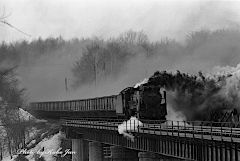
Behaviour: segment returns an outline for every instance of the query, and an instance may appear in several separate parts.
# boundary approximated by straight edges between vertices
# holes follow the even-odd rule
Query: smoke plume
[[[134,86],[138,81],[149,77],[158,70],[162,71],[187,73],[195,75],[201,80],[193,80],[202,88],[196,88],[194,95],[187,90],[179,91],[176,86],[169,88],[169,104],[173,110],[181,113],[187,119],[200,119],[211,109],[225,106],[223,102],[227,102],[231,108],[238,104],[239,92],[239,75],[240,49],[239,44],[240,40],[239,23],[240,17],[239,10],[239,2],[206,1],[182,2],[172,1],[167,3],[152,1],[148,3],[144,1],[138,2],[122,2],[117,3],[105,1],[100,4],[91,2],[81,5],[72,1],[66,4],[62,1],[57,5],[53,2],[42,1],[37,3],[27,0],[28,5],[14,1],[6,2],[6,6],[14,9],[14,15],[10,17],[9,21],[32,35],[33,39],[26,42],[13,42],[9,44],[2,45],[0,66],[18,65],[18,74],[23,87],[27,89],[29,101],[43,101],[54,100],[77,99],[116,94],[128,86]],[[148,37],[147,43],[143,44],[134,43],[124,46],[123,53],[129,53],[128,57],[123,61],[117,58],[114,62],[120,71],[111,75],[99,73],[97,83],[90,82],[71,88],[76,78],[72,72],[73,67],[77,60],[81,59],[87,45],[94,41],[94,37],[86,40],[72,39],[74,37],[90,37],[95,34],[105,46],[111,40],[116,40],[120,34],[130,29],[137,31],[142,30]],[[222,81],[218,81],[218,76],[204,85],[204,80],[197,75],[200,70],[204,75],[214,68],[212,76],[222,72]],[[0,34],[5,41],[17,40],[22,39],[20,35],[12,33],[5,27]],[[59,46],[54,44],[49,35],[56,37],[62,35],[64,39],[71,39],[66,41],[60,40]],[[26,11],[24,21],[22,17],[22,10]],[[37,40],[40,35],[45,40]],[[180,84],[185,86],[192,86],[188,84]],[[217,65],[219,70],[214,70]],[[107,67],[107,63],[101,67]],[[8,54],[16,52],[15,55]],[[189,101],[191,97],[193,102]],[[80,76],[87,77],[87,75]]]

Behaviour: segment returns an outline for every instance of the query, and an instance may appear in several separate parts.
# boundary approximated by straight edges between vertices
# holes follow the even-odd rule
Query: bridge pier
[[[180,159],[172,158],[161,155],[156,153],[148,152],[140,152],[138,153],[139,161],[180,161]]]
[[[94,129],[81,127],[75,129],[75,123],[73,127],[64,126],[67,138],[73,139],[73,151],[77,151],[76,157],[81,159],[75,159],[73,155],[73,161],[82,161],[80,156],[81,152],[83,154],[78,148],[82,149],[80,148],[83,146],[76,147],[76,143],[80,145],[81,140],[76,140],[74,139],[83,138],[89,140],[101,142],[110,145],[114,145],[117,147],[111,147],[111,156],[105,158],[105,160],[112,159],[111,161],[121,161],[125,160],[130,161],[137,161],[138,158],[135,152],[137,151],[141,152],[144,151],[148,151],[160,155],[159,161],[177,161],[181,160],[202,161],[239,161],[240,155],[240,144],[236,137],[232,136],[213,136],[209,135],[212,139],[205,136],[206,134],[202,135],[201,138],[195,138],[193,134],[185,134],[185,137],[181,136],[169,136],[170,132],[166,133],[167,136],[163,135],[152,135],[143,133],[133,142],[128,141],[120,135],[115,131],[106,130],[102,129]],[[141,155],[145,155],[139,157],[139,161],[155,161],[156,158],[146,157],[147,154],[138,154]],[[98,150],[102,152],[98,155],[101,157],[95,157],[99,161],[103,161],[102,156],[104,156],[102,150]],[[95,152],[89,152],[90,156],[91,154]],[[89,161],[97,161],[93,159],[92,159]],[[129,151],[134,151],[134,153],[128,152]],[[128,150],[126,149],[136,149],[134,150]],[[222,138],[222,140],[216,140]],[[135,159],[129,159],[130,157]],[[200,134],[195,134],[196,136]],[[164,131],[161,132],[164,134]]]
[[[88,161],[88,148],[85,147],[88,147],[88,141],[84,140],[81,138],[79,139],[72,139],[72,151],[76,153],[73,153],[72,156],[72,161]]]
[[[128,149],[118,146],[112,146],[110,147],[111,153],[111,157],[112,161],[138,161],[138,156],[137,151]]]
[[[89,145],[89,161],[103,161],[103,145],[99,142],[90,142]]]
[[[160,161],[160,156],[157,154],[149,152],[140,152],[138,153],[139,161]]]

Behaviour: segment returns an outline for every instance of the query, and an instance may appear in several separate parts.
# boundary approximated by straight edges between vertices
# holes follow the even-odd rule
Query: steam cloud
[[[143,126],[143,123],[140,121],[135,117],[131,117],[128,121],[124,121],[122,124],[118,125],[118,130],[119,134],[121,134],[125,137],[131,140],[132,141],[134,141],[134,136],[130,133],[132,132],[136,132],[139,130],[137,129]]]
[[[221,95],[225,96],[224,97],[235,105],[237,105],[234,107],[239,109],[237,110],[240,110],[239,106],[238,106],[240,102],[240,65],[239,63],[236,67],[232,67],[228,66],[224,67],[216,67],[213,69],[213,73],[216,73],[211,75],[212,76],[225,76],[226,78],[225,82],[222,86]]]
[[[217,1],[182,1],[184,2],[170,1],[169,3],[152,1],[144,2],[146,1],[129,1],[125,3],[122,1],[114,3],[105,1],[98,5],[92,1],[88,3],[84,1],[84,6],[75,1],[68,2],[68,6],[66,6],[64,0],[56,6],[55,2],[48,3],[44,0],[37,3],[41,8],[36,7],[36,2],[27,1],[27,9],[23,9],[31,14],[25,14],[34,26],[32,26],[21,19],[22,7],[26,7],[25,3],[6,2],[1,2],[8,8],[13,9],[14,15],[10,17],[11,22],[33,35],[37,38],[40,33],[44,39],[50,35],[58,37],[60,33],[64,38],[81,37],[86,37],[94,35],[106,38],[116,36],[120,33],[129,29],[138,30],[143,30],[149,37],[153,41],[160,40],[166,37],[172,38],[177,40],[184,44],[188,42],[186,35],[194,31],[198,31],[205,28],[212,31],[219,29],[236,29],[239,25],[239,9],[236,1],[229,2]],[[240,39],[239,34],[231,33],[223,35],[218,38],[211,37],[206,40],[202,41],[192,50],[187,51],[183,49],[169,46],[169,50],[167,54],[163,56],[157,56],[151,59],[147,58],[143,55],[135,58],[129,61],[125,74],[119,77],[117,81],[107,80],[105,84],[101,82],[98,84],[104,88],[86,87],[73,94],[73,90],[66,94],[64,84],[65,77],[67,77],[69,85],[72,83],[71,72],[72,65],[80,56],[81,50],[75,55],[68,56],[67,50],[59,57],[52,57],[51,53],[49,57],[41,58],[34,66],[19,68],[20,77],[22,78],[23,86],[29,90],[29,97],[34,100],[63,99],[72,97],[76,98],[114,94],[127,86],[132,86],[137,82],[152,75],[157,70],[180,71],[192,73],[196,73],[200,70],[205,72],[216,66],[224,66],[228,65],[235,66],[240,62],[239,49],[238,43]],[[2,37],[6,38],[9,29],[4,29],[2,33]],[[69,24],[73,24],[71,30],[66,29],[66,19]],[[60,19],[56,18],[59,11],[63,12]],[[89,24],[89,19],[93,19],[92,24]],[[97,13],[102,10],[106,11],[101,14]],[[43,21],[44,27],[38,23]],[[46,7],[46,11],[41,9]],[[40,28],[45,30],[40,32]],[[45,14],[47,9],[48,15]],[[41,85],[37,84],[42,81]],[[81,10],[77,8],[81,6]],[[78,17],[82,17],[81,21]],[[52,20],[55,20],[53,25]],[[119,21],[116,24],[115,20]]]
[[[237,102],[239,95],[238,89],[239,73],[240,51],[239,43],[240,41],[240,34],[238,30],[240,17],[238,2],[213,2],[209,1],[179,2],[174,1],[167,3],[152,1],[146,4],[144,1],[139,2],[121,3],[120,9],[115,9],[120,6],[110,2],[108,6],[104,3],[99,6],[92,2],[83,7],[79,15],[75,2],[70,3],[66,7],[62,1],[56,8],[54,3],[39,2],[41,8],[36,7],[36,3],[28,1],[29,5],[24,10],[31,13],[26,15],[33,25],[29,25],[28,21],[22,21],[21,15],[23,4],[5,2],[7,7],[13,8],[18,7],[10,19],[17,26],[22,28],[36,38],[40,35],[45,38],[51,35],[55,37],[60,34],[67,39],[74,37],[88,37],[95,35],[105,38],[113,37],[129,29],[138,30],[143,30],[149,37],[151,41],[159,41],[166,37],[174,39],[177,41],[170,41],[165,50],[165,55],[161,54],[161,49],[156,49],[158,54],[152,57],[148,57],[143,53],[131,59],[124,68],[124,72],[116,79],[107,78],[103,81],[98,82],[98,87],[86,85],[76,91],[70,88],[66,94],[64,80],[67,77],[69,88],[72,81],[71,69],[74,62],[81,57],[81,48],[76,49],[76,52],[69,54],[67,49],[54,51],[57,53],[41,56],[33,61],[30,65],[26,65],[26,61],[22,61],[18,69],[19,77],[22,83],[22,86],[27,88],[31,101],[39,101],[86,98],[91,97],[115,94],[119,92],[127,86],[132,86],[138,81],[150,77],[156,70],[179,71],[194,74],[201,70],[205,73],[217,66],[225,74],[232,74],[233,76],[226,79],[226,83],[221,90],[221,95],[226,96],[226,98]],[[10,31],[4,28],[0,35],[6,41]],[[66,28],[66,21],[72,25],[72,29]],[[63,12],[61,19],[57,19],[59,11]],[[42,8],[45,8],[49,12],[47,16]],[[18,40],[21,35],[17,35],[13,38]],[[171,106],[173,110],[180,110],[172,105]],[[103,15],[99,14],[103,9],[105,11]],[[213,74],[219,72],[214,69]],[[186,36],[193,32],[194,35]],[[94,22],[89,23],[90,18]],[[81,20],[78,18],[85,15]],[[44,27],[44,31],[39,29]],[[87,9],[93,7],[90,11]],[[37,9],[38,13],[33,9]],[[43,19],[43,23],[39,24]]]
[[[71,74],[69,74],[74,60],[70,58],[77,57],[77,55],[66,55],[63,51],[62,55],[52,57],[44,56],[36,61],[36,63],[29,67],[23,68],[20,66],[19,71],[23,73],[22,77],[23,81],[31,93],[30,95],[33,100],[40,101],[70,99],[74,99],[94,97],[107,95],[118,94],[120,91],[128,86],[134,86],[135,83],[144,78],[148,78],[157,70],[165,70],[174,72],[178,69],[181,71],[195,74],[201,70],[205,73],[217,66],[223,66],[227,65],[235,66],[240,60],[239,52],[240,52],[237,42],[240,42],[240,35],[238,31],[227,30],[218,32],[207,33],[203,40],[197,42],[196,46],[191,49],[189,43],[176,49],[170,45],[166,55],[155,55],[152,57],[146,57],[144,53],[140,54],[128,61],[128,62],[124,67],[124,71],[118,77],[118,79],[107,78],[103,81],[99,81],[96,87],[91,84],[89,85],[85,85],[77,90],[69,89],[68,93],[66,93],[64,83],[65,74],[68,74],[69,86],[71,82]],[[217,94],[229,101],[234,100],[236,104],[239,97],[236,84],[239,82],[238,71],[233,67],[225,67],[220,71],[226,75],[232,74],[233,76],[226,79],[226,86]],[[181,106],[181,108],[169,100],[169,113],[168,118],[172,120],[189,120],[202,118],[202,116],[193,117],[193,113],[199,113],[204,110],[200,107],[194,111],[185,107]],[[54,63],[61,64],[60,66],[43,66],[43,64],[56,64]],[[168,98],[175,97],[174,95],[167,95]],[[216,99],[212,104],[218,103],[217,96]],[[220,72],[213,70],[214,75]],[[206,114],[209,111],[205,111],[202,115]],[[199,33],[205,35],[204,31]],[[65,61],[69,56],[70,60]],[[29,70],[26,74],[26,68]]]

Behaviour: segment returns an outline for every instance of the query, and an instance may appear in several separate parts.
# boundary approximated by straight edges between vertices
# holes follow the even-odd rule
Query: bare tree
[[[18,80],[16,79],[14,71],[16,67],[12,67],[14,68],[0,69],[0,95],[1,99],[0,104],[0,118],[1,122],[3,125],[1,129],[4,129],[9,154],[12,158],[13,153],[22,145],[24,144],[24,137],[23,137],[25,133],[25,123],[21,121],[19,114],[19,112],[18,107],[22,105],[23,101],[23,90],[18,88]]]
[[[97,42],[93,42],[93,43],[89,45],[86,47],[86,51],[83,54],[83,55],[80,60],[75,63],[75,68],[74,66],[73,73],[78,77],[79,77],[81,82],[83,82],[94,81],[95,87],[97,84],[97,73],[98,57],[97,57],[99,50],[100,47],[98,43]]]
[[[1,23],[10,27],[25,35],[26,36],[31,37],[31,35],[21,30],[7,21],[7,18],[12,14],[6,14],[5,12],[5,8],[3,8],[3,11],[1,15],[0,16],[0,23]]]
[[[126,32],[125,32],[118,37],[120,38],[118,38],[120,42],[123,42],[129,44],[136,44],[140,45],[145,44],[149,42],[148,37],[143,31],[137,32],[130,30]]]

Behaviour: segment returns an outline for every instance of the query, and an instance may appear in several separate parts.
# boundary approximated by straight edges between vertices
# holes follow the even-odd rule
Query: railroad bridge
[[[217,126],[221,123],[209,122],[210,126],[203,126],[202,122],[191,122],[171,121],[167,121],[163,123],[156,121],[144,121],[143,127],[136,129],[134,126],[135,122],[129,123],[134,127],[126,127],[126,129],[132,132],[135,136],[134,141],[128,139],[119,134],[118,133],[118,125],[122,123],[124,120],[114,119],[86,119],[62,119],[62,127],[66,134],[67,138],[72,139],[72,146],[73,150],[77,151],[77,155],[73,155],[72,160],[77,161],[84,161],[89,159],[89,161],[102,161],[106,160],[119,161],[147,161],[182,160],[205,161],[238,161],[240,157],[240,128],[233,128],[231,124],[227,127]],[[110,158],[104,158],[103,153],[104,144],[110,146],[111,154]],[[85,154],[87,149],[89,157]]]
[[[122,135],[119,134],[118,130],[118,126],[127,120],[110,118],[105,117],[93,118],[93,116],[97,112],[90,108],[89,100],[83,100],[82,106],[77,106],[78,101],[73,102],[69,101],[57,102],[50,102],[37,103],[38,106],[33,107],[33,114],[41,118],[52,119],[61,123],[61,130],[65,132],[66,138],[72,140],[72,151],[77,152],[72,155],[72,161],[166,161],[186,160],[199,161],[238,161],[240,157],[240,127],[230,121],[229,118],[233,119],[231,112],[223,116],[227,118],[220,122],[187,121],[173,121],[169,120],[165,121],[141,120],[143,122],[143,126],[136,128],[138,121],[129,119],[124,130],[135,135],[134,140],[130,140]],[[112,112],[111,108],[107,108],[108,110],[104,109],[105,115],[111,116]],[[80,115],[74,119],[72,115],[75,116],[83,111],[88,115]],[[59,104],[62,106],[54,106]],[[230,122],[222,122],[225,120]],[[70,104],[73,104],[70,109]],[[67,113],[71,115],[66,115]]]
[[[134,140],[130,140],[122,135],[118,134],[118,125],[126,120],[120,119],[92,118],[80,118],[76,119],[64,118],[59,120],[63,129],[60,129],[65,132],[67,139],[71,139],[72,143],[72,151],[77,152],[72,155],[72,161],[173,161],[177,160],[206,161],[238,161],[240,157],[240,128],[235,128],[232,123],[225,123],[230,125],[224,126],[220,126],[224,123],[213,122],[202,122],[168,121],[164,122],[147,120],[143,120],[143,126],[139,128],[135,128],[135,121],[130,123],[128,127],[126,123],[126,130],[130,132],[135,136]],[[209,126],[203,126],[207,124]]]

